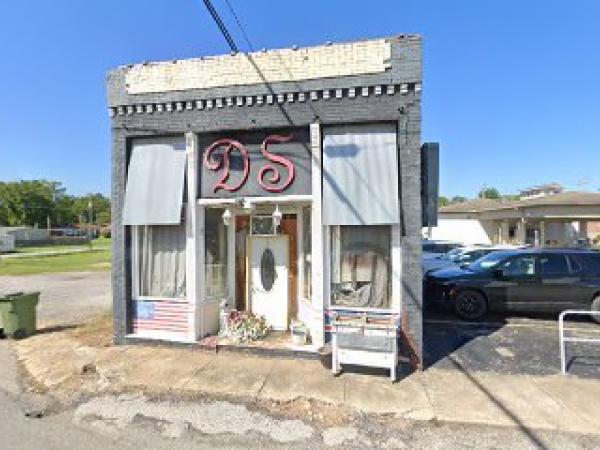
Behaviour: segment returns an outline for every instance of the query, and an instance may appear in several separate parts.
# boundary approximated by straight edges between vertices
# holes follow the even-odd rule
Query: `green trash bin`
[[[36,329],[36,309],[39,299],[40,292],[34,292],[32,293],[17,293],[8,295],[0,298],[0,314],[2,322],[2,326],[6,335],[19,339],[29,336],[35,333]]]

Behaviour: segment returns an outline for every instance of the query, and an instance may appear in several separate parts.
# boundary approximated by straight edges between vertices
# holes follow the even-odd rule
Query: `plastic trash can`
[[[5,334],[17,339],[23,338],[34,334],[36,330],[36,310],[39,299],[40,292],[34,292],[32,293],[20,293],[10,294],[0,298],[0,314]]]

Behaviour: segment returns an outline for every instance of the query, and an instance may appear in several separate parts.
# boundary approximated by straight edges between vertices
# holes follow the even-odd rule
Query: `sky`
[[[600,1],[512,0],[374,0],[370,1],[334,0],[275,1],[263,0],[230,0],[254,48],[279,48],[419,32],[424,38],[423,141],[439,141],[441,147],[440,190],[442,195],[475,197],[484,184],[509,194],[531,185],[555,181],[572,190],[600,190]],[[0,177],[2,181],[42,178],[61,181],[71,195],[110,191],[110,126],[106,104],[105,79],[107,71],[120,65],[145,61],[178,59],[227,53],[229,49],[200,0],[27,0],[7,0],[0,3]],[[212,0],[224,18],[239,47],[248,48],[223,0]]]

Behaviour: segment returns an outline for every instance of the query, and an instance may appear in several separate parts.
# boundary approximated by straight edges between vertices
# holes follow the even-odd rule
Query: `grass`
[[[73,250],[86,250],[90,249],[90,244],[76,244],[78,245],[70,244],[57,244],[55,245],[49,244],[47,245],[24,247],[18,247],[16,250],[17,253],[26,254],[33,253],[50,252],[55,251],[57,252]],[[109,249],[111,245],[111,239],[100,237],[92,242],[92,249]]]
[[[98,250],[76,253],[60,255],[42,256],[35,256],[19,258],[6,258],[0,260],[0,276],[5,275],[30,275],[42,273],[83,271],[103,271],[110,270],[111,266],[111,251],[109,246]]]

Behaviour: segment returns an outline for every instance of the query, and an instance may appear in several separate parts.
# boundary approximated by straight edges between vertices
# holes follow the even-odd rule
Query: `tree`
[[[49,218],[53,226],[70,226],[78,222],[80,218],[87,223],[90,219],[89,215],[90,203],[92,208],[92,222],[102,224],[110,223],[111,217],[110,200],[101,194],[88,194],[82,197],[66,195],[66,191],[60,182],[43,180],[22,180],[18,182],[0,182],[0,226],[16,226],[25,225],[32,226],[36,224],[43,227]]]
[[[467,198],[463,196],[455,196],[450,199],[450,203],[461,203],[467,201]]]
[[[447,206],[449,203],[449,202],[448,198],[444,196],[440,196],[438,199],[438,206],[441,207]]]
[[[501,199],[501,195],[498,189],[497,189],[493,187],[485,187],[485,185],[479,193],[479,198],[490,199]]]

